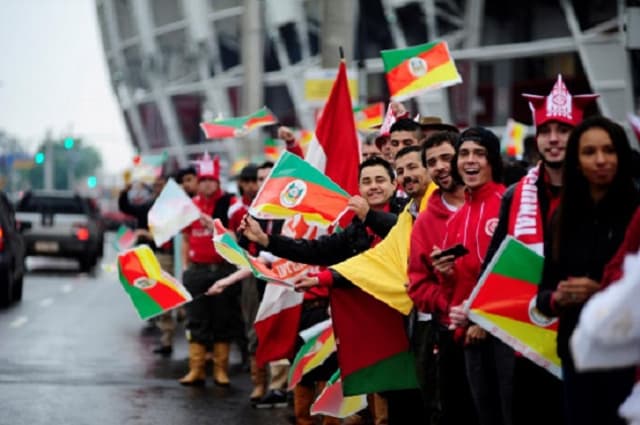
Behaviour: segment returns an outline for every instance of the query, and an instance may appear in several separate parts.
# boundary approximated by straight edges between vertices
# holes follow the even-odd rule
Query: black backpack
[[[214,219],[218,218],[226,228],[229,221],[228,212],[231,202],[231,201],[234,196],[233,194],[225,192],[216,202],[212,216]]]

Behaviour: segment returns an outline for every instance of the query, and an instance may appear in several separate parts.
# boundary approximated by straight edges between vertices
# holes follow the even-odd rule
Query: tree
[[[68,141],[65,148],[65,139],[49,141],[52,145],[52,149],[54,164],[54,189],[72,189],[68,177],[72,176],[77,183],[82,179],[95,174],[97,169],[101,167],[102,163],[101,155],[97,149],[91,146],[85,146],[82,139],[74,138],[73,148],[69,148]],[[27,171],[29,180],[32,188],[44,188],[44,164],[35,166],[32,170]],[[44,142],[38,147],[37,152],[46,152],[46,142]],[[51,158],[44,158],[47,162]]]

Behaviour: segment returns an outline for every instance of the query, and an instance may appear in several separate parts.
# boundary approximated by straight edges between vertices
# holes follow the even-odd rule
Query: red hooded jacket
[[[441,287],[442,298],[436,303],[442,311],[447,312],[451,306],[458,306],[467,299],[478,281],[482,265],[498,221],[500,206],[505,187],[501,184],[491,181],[475,191],[466,193],[466,202],[447,224],[447,230],[441,246],[445,249],[461,243],[468,249],[469,254],[460,257],[455,261],[453,274],[449,275],[438,274]],[[442,318],[445,325],[449,323],[448,314]]]
[[[441,316],[448,316],[448,306],[447,297],[439,283],[430,256],[435,245],[443,249],[442,242],[446,233],[448,220],[456,213],[445,205],[442,199],[442,193],[440,188],[433,193],[428,202],[427,209],[419,215],[412,229],[408,271],[409,280],[408,293],[419,311],[433,314],[442,322]]]

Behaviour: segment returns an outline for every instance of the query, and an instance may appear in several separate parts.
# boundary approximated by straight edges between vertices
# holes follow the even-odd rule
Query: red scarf
[[[515,188],[510,212],[508,233],[541,255],[543,255],[543,243],[544,241],[541,211],[539,203],[537,182],[540,174],[540,164],[528,171],[525,177],[520,180]]]

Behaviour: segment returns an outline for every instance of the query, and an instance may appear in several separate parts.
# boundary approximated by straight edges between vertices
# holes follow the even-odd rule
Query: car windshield
[[[69,197],[41,196],[30,196],[28,195],[19,202],[17,210],[21,212],[43,212],[55,214],[57,213],[74,214],[85,214],[85,210],[83,206],[82,201],[78,198]]]

